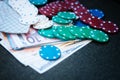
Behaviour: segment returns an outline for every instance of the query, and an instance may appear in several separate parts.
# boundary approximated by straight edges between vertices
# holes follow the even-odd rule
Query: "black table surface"
[[[109,42],[105,43],[102,43],[92,42],[86,46],[79,50],[75,53],[63,61],[53,68],[43,74],[40,74],[35,71],[29,67],[26,67],[20,63],[7,51],[1,46],[0,47],[0,80],[120,80],[120,33],[116,33],[118,34],[109,34],[110,39]],[[104,20],[110,20],[120,26],[120,4],[118,0],[80,0],[81,3],[89,9],[99,9],[103,11],[105,15]]]

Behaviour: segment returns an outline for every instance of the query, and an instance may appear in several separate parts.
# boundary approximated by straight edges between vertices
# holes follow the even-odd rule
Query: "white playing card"
[[[8,4],[3,1],[0,1],[0,18],[2,19],[0,19],[2,22],[2,24],[0,24],[0,30],[1,32],[12,33],[27,33],[29,31],[30,25],[24,25],[19,22],[20,15],[18,14],[16,14],[18,13],[14,11]]]
[[[31,17],[29,16],[25,16],[27,17],[23,17],[19,19],[20,23],[25,24],[35,24],[39,21],[40,17],[38,16]]]
[[[32,4],[27,0],[9,0],[9,4],[15,11],[16,9],[16,13],[17,11],[20,15],[21,16],[20,21],[22,24],[31,24],[29,25],[34,24],[39,21],[36,21],[40,19],[39,18],[37,15],[38,13],[38,9]]]

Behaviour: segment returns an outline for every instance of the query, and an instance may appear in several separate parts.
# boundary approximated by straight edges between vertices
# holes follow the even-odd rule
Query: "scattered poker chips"
[[[53,45],[45,45],[41,46],[41,47],[39,51],[40,56],[44,59],[49,60],[56,60],[60,58],[61,56],[61,50],[57,47]]]
[[[104,13],[100,10],[96,9],[90,9],[89,12],[94,16],[100,18],[100,19],[104,17]]]
[[[25,0],[21,1],[15,0],[10,0],[9,3],[10,6],[16,11],[20,14],[21,18],[19,19],[21,23],[27,25],[25,24],[33,25],[33,28],[38,29],[38,33],[43,36],[49,38],[55,38],[66,41],[67,40],[84,39],[88,39],[93,40],[99,42],[106,42],[109,40],[109,36],[105,33],[103,32],[111,33],[115,33],[119,31],[118,26],[110,21],[105,21],[100,18],[102,18],[104,17],[104,13],[101,11],[97,9],[91,9],[89,10],[81,4],[80,4],[78,0],[64,0],[60,1],[60,0],[52,2],[48,4],[46,4],[47,2],[49,0]],[[53,45],[42,45],[39,51],[40,56],[44,59],[49,60],[56,60],[60,58],[61,56],[61,52],[59,48]],[[44,5],[45,3],[46,5],[37,9],[34,5]],[[74,25],[72,23],[77,17],[81,20],[77,21],[76,21]],[[38,10],[39,12],[42,15],[38,15]],[[49,20],[49,18],[52,18],[52,20]],[[88,26],[89,24],[90,26],[90,27]],[[72,11],[74,12],[69,12]],[[95,30],[98,29],[100,30]],[[29,3],[33,3],[31,4]],[[91,27],[93,28],[90,28]]]
[[[54,22],[61,24],[67,24],[72,23],[72,20],[67,20],[62,18],[58,16],[53,16],[52,19]]]
[[[47,0],[29,0],[32,4],[37,5],[43,5],[47,3]]]
[[[46,29],[38,30],[38,33],[43,36],[49,38],[55,38],[66,41],[70,40],[81,39],[79,40],[84,39],[89,39],[94,40],[98,42],[107,42],[109,39],[108,35],[104,33],[104,32],[99,30],[93,29],[87,26],[80,27],[76,26],[72,25],[74,26],[68,26],[70,27],[64,26],[53,26],[50,28]]]
[[[115,33],[119,31],[118,28],[119,27],[115,24],[111,22],[107,21],[105,21],[101,19],[98,17],[94,16],[90,13],[88,9],[81,4],[80,5],[79,1],[75,0],[71,1],[72,0],[65,0],[66,4],[69,5],[70,8],[69,9],[73,11],[79,18],[79,19],[85,23],[90,25],[91,27],[102,30],[108,33]],[[100,12],[96,11],[98,12],[97,15],[99,13],[101,15],[98,15],[102,17],[104,15],[100,13],[102,12]],[[94,14],[96,13],[95,11]]]
[[[59,12],[58,15],[59,16],[62,18],[67,19],[76,19],[76,14],[72,12]]]

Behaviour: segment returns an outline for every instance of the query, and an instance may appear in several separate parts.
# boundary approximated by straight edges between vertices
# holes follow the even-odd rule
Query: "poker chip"
[[[56,2],[51,2],[51,3],[46,6],[48,6],[55,11],[57,11],[61,10],[62,5],[61,7],[60,2],[62,1],[54,1]]]
[[[66,12],[59,12],[57,15],[62,18],[67,19],[76,19],[76,15],[72,12],[68,12],[64,11]]]
[[[41,7],[43,8],[39,8],[39,12],[43,15],[45,15],[49,17],[51,17],[55,14],[53,14],[52,11],[49,11],[49,8],[47,12],[47,8]]]
[[[75,0],[73,1],[69,0],[65,0],[66,4],[69,5],[70,8],[67,8],[73,11],[79,18],[80,20],[87,24],[88,24],[93,28],[99,29],[104,31],[108,33],[114,33],[118,32],[118,26],[115,24],[109,21],[105,21],[99,18],[102,18],[104,15],[102,12],[97,10],[91,12],[94,12],[95,15],[95,12],[97,16],[98,16],[99,13],[99,17],[97,17],[92,15],[87,8],[83,6],[83,5],[78,2],[80,1]]]
[[[81,4],[76,3],[72,5],[70,5],[70,9],[74,11],[76,11],[76,10],[81,8]]]
[[[94,29],[87,27],[82,27],[81,26],[80,31],[85,38],[91,39],[91,37],[90,32]]]
[[[72,35],[69,31],[69,27],[63,26],[59,27],[58,26],[57,32],[58,30],[59,34],[69,39],[69,40],[73,40],[76,39],[76,36]]]
[[[73,4],[79,1],[75,0],[65,0],[63,1],[67,4],[65,5],[68,5],[68,9],[69,9],[71,5],[75,5]]]
[[[72,22],[72,20],[67,20],[62,18],[58,16],[53,16],[52,19],[54,22],[61,24],[68,24]]]
[[[100,25],[103,21],[102,20],[98,18],[93,16],[93,17],[88,20],[88,21],[91,26],[92,27],[97,29],[101,29],[102,27]]]
[[[69,39],[63,36],[58,33],[57,28],[60,26],[54,26],[53,29],[53,33],[56,38],[66,41],[69,40]]]
[[[84,39],[85,38],[83,34],[81,33],[80,28],[76,26],[73,26],[69,28],[70,33],[74,35],[75,36],[80,39]]]
[[[33,28],[38,29],[44,29],[52,27],[53,23],[53,21],[51,20],[47,21],[43,22],[45,21],[39,22],[35,25],[33,25]]]
[[[37,15],[40,17],[39,22],[45,22],[49,20],[49,18],[44,15]]]
[[[86,26],[88,25],[79,20],[78,20],[74,22],[74,25],[80,27]]]
[[[92,16],[91,14],[87,13],[80,12],[83,14],[80,14],[79,18],[81,18],[79,19],[83,21],[83,22],[88,24],[90,21],[88,20],[91,20]]]
[[[56,60],[60,58],[61,56],[61,50],[57,47],[53,45],[45,45],[41,46],[41,47],[39,51],[40,56],[44,59],[49,60]]]
[[[53,36],[53,32],[52,28],[47,28],[49,29],[44,29],[38,30],[38,33],[43,36],[46,37],[51,38],[55,38],[54,34]]]
[[[80,16],[84,14],[84,13],[88,13],[87,9],[83,7],[81,7],[77,8],[73,6],[73,10],[76,15]]]
[[[90,9],[89,12],[94,16],[101,19],[102,18],[104,17],[104,13],[100,10],[96,9]]]
[[[92,30],[90,33],[91,36],[93,40],[100,42],[107,42],[109,39],[108,35],[103,32],[99,30]]]
[[[68,5],[65,5],[67,4],[63,1],[60,1],[60,4],[57,5],[62,8],[61,9],[60,11],[67,11],[68,9]]]
[[[58,12],[62,11],[66,11],[67,10],[66,3],[65,5],[64,1],[56,1],[52,2],[48,4],[47,4],[44,6],[39,8],[39,11],[40,13],[45,15],[49,17],[55,16]]]
[[[119,31],[119,30],[118,26],[110,21],[103,21],[100,25],[102,26],[102,30],[108,33],[115,33]]]
[[[31,3],[35,5],[43,5],[47,3],[47,0],[29,0],[30,2]]]

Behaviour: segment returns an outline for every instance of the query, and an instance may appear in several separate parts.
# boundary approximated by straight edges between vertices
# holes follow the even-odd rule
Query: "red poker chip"
[[[88,14],[88,11],[84,9],[78,8],[80,9],[78,9],[75,11],[74,12],[76,15],[81,16],[84,14]]]
[[[52,2],[46,5],[47,6],[48,6],[53,9],[59,8],[58,3],[61,1],[55,1],[57,2]]]
[[[56,9],[54,8],[58,8],[60,7],[56,4],[53,4],[49,5],[51,8]]]
[[[47,8],[41,7],[43,8],[39,8],[39,11],[40,13],[49,17],[52,17],[54,14],[53,15],[52,11],[47,10]]]
[[[76,11],[78,9],[83,8],[79,5],[81,4],[73,4],[75,5],[71,5],[70,8],[71,10]]]
[[[40,13],[45,15],[49,17],[51,17],[55,15],[60,11],[64,11],[67,10],[67,7],[62,7],[65,5],[67,5],[62,1],[55,1],[57,2],[52,2],[41,8],[39,10]]]
[[[86,23],[88,24],[89,22],[89,18],[92,18],[92,15],[87,13],[83,13],[82,15],[78,15],[78,16],[80,19],[81,20]]]
[[[57,5],[62,8],[61,11],[67,11],[69,7],[68,6],[64,1],[62,1]]]
[[[77,9],[78,5],[80,7],[82,7],[79,1],[77,0],[65,0],[65,2],[69,7],[67,8],[74,11],[75,6]]]
[[[90,26],[97,29],[101,29],[103,27],[99,25],[103,22],[101,19],[100,19],[96,17],[92,16],[91,18],[88,18],[89,25],[92,25]]]
[[[75,5],[73,4],[77,1],[75,0],[64,0],[64,1],[67,5],[69,9],[71,5]]]
[[[47,5],[48,6],[54,10],[54,12],[58,13],[60,11],[64,11],[64,6],[66,5],[60,4],[64,1],[55,1],[57,2],[53,2]],[[66,10],[66,9],[65,8],[65,10]]]
[[[42,6],[45,8],[52,8],[48,5],[44,5],[46,6]]]
[[[119,31],[119,30],[118,26],[110,21],[104,21],[100,24],[101,26],[103,31],[104,31],[108,33],[115,33]]]
[[[86,23],[89,24],[94,28],[101,29],[106,32],[111,33],[115,33],[119,31],[119,30],[118,26],[110,21],[102,21],[102,20],[97,18],[93,16],[89,13],[87,8],[86,8],[76,0],[64,0],[66,4],[67,4],[69,9],[73,10],[74,12],[80,19],[81,20]]]
[[[61,1],[57,4],[58,8],[61,8],[60,11],[64,11],[68,10],[68,7],[64,1]]]
[[[78,2],[75,2],[74,4],[70,6],[71,10],[76,11],[77,9],[81,9],[82,11],[82,9],[87,10],[83,5]]]

